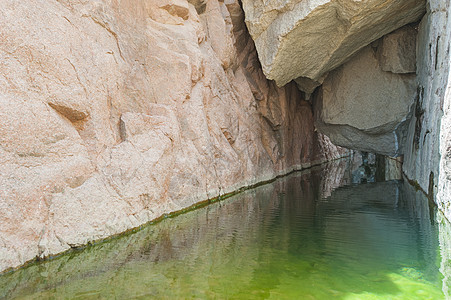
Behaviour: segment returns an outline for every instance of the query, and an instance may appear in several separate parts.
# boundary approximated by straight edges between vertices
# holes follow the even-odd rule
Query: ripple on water
[[[427,199],[402,182],[392,181],[339,187],[332,191],[323,191],[322,187],[329,171],[317,169],[288,177],[209,206],[145,228],[136,233],[43,263],[34,265],[0,277],[0,298],[106,298],[126,299],[131,298],[176,298],[289,299],[443,299],[441,276],[438,267],[440,259],[437,226],[430,216]]]

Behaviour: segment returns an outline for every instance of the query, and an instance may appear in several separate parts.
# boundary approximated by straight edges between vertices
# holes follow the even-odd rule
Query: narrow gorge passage
[[[204,298],[227,297],[228,290],[237,297],[274,298],[309,295],[315,298],[404,297],[421,299],[423,290],[437,298],[450,297],[451,143],[451,9],[449,0],[99,0],[86,1],[5,0],[0,9],[0,274],[1,298],[114,295],[89,285],[117,280],[116,297],[125,297],[131,288],[148,297],[178,297],[191,292]],[[311,174],[264,188],[271,196],[254,191],[258,198],[234,198],[235,208],[228,212],[229,202],[222,202],[179,218],[204,224],[178,231],[177,219],[164,221],[155,227],[146,225],[304,169]],[[311,169],[315,166],[347,157],[348,171]],[[136,288],[139,277],[149,279],[150,290]],[[245,265],[238,275],[226,262]],[[244,291],[231,283],[243,275]],[[179,271],[180,264],[192,266],[190,275]],[[216,232],[221,220],[234,226]],[[124,250],[91,255],[109,247]],[[355,264],[344,253],[363,258]],[[349,275],[349,281],[339,279],[340,271]],[[317,282],[322,286],[316,291],[308,288]],[[388,247],[393,257],[377,245]],[[126,234],[130,231],[139,231],[137,236]],[[213,270],[217,263],[224,272]],[[362,155],[360,163],[352,160]]]

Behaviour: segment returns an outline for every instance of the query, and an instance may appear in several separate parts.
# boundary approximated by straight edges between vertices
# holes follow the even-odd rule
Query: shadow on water
[[[299,173],[206,207],[145,228],[136,233],[57,258],[51,261],[36,264],[0,277],[0,298],[96,298],[165,298],[300,299],[360,299],[364,298],[383,299],[440,299],[444,297],[442,291],[442,277],[439,271],[440,260],[438,230],[435,220],[431,220],[427,198],[399,180],[355,185],[355,162],[341,161]]]

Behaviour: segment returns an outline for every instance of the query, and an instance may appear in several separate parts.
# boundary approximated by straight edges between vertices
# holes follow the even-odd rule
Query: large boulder
[[[346,63],[329,74],[316,96],[315,103],[317,128],[322,132],[330,137],[332,141],[338,145],[358,150],[378,153],[391,156],[397,156],[403,154],[403,146],[406,134],[406,121],[416,93],[415,82],[415,74],[396,74],[382,70],[376,57],[377,51],[368,45]]]
[[[269,2],[261,0],[243,0],[243,6],[246,16],[246,23],[250,33],[255,42],[263,70],[267,78],[275,80],[277,84],[281,86],[298,77],[305,77],[318,81],[323,75],[339,66],[363,47],[385,35],[407,24],[418,20],[425,13],[425,0],[369,0],[365,1],[345,0],[313,0],[309,1],[295,0],[273,1]]]

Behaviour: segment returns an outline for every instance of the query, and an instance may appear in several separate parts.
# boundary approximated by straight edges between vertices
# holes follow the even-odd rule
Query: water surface
[[[147,227],[136,233],[65,255],[57,259],[34,265],[0,277],[0,298],[53,299],[149,299],[177,299],[184,298],[207,299],[443,299],[438,230],[427,200],[423,195],[400,181],[351,184],[353,176],[342,164],[319,168],[291,176],[211,205]]]

